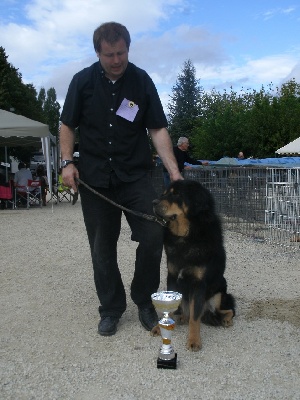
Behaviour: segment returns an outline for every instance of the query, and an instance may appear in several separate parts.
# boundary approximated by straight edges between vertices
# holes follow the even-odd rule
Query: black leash
[[[158,223],[164,227],[166,226],[166,222],[163,220],[158,219],[156,216],[150,215],[145,214],[137,211],[131,210],[127,208],[116,203],[110,199],[101,194],[84,182],[80,179],[75,177],[75,181],[80,184],[81,184],[93,193],[108,202],[124,211],[125,211],[139,217],[141,217],[150,221]]]

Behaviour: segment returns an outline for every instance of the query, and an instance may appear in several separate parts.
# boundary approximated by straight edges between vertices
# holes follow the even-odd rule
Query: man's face
[[[120,78],[124,73],[127,67],[128,63],[128,50],[125,43],[124,39],[120,39],[120,40],[112,45],[105,41],[101,41],[101,52],[97,54],[102,66],[106,73],[106,75],[109,79],[114,81]]]
[[[189,145],[189,141],[185,141],[187,142],[183,142],[180,148],[181,148],[182,151],[188,151]]]

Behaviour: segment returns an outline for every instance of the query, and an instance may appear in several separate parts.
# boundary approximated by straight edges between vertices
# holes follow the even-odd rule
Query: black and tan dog
[[[173,182],[170,186],[162,195],[160,199],[154,201],[154,211],[157,217],[163,219],[166,223],[164,246],[167,258],[168,273],[167,278],[167,290],[180,292],[183,296],[181,305],[178,312],[182,321],[188,321],[189,325],[187,348],[193,351],[197,351],[201,348],[200,321],[210,325],[227,327],[232,325],[232,320],[235,314],[235,304],[234,297],[227,293],[227,284],[224,275],[226,260],[226,255],[223,243],[222,229],[220,220],[215,211],[214,199],[209,191],[196,181],[180,180]],[[160,330],[157,325],[151,332],[154,337],[160,334]]]

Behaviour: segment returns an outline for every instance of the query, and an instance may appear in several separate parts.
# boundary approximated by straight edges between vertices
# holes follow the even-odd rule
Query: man
[[[22,162],[21,161],[18,165],[18,171],[15,173],[14,178],[14,184],[17,188],[17,191],[20,192],[26,192],[27,190],[26,188],[28,184],[28,180],[32,180],[32,174],[30,170],[26,168],[26,165]]]
[[[93,40],[96,53],[100,61],[81,71],[72,78],[61,117],[60,141],[62,160],[62,175],[64,185],[77,190],[75,178],[79,178],[101,194],[126,208],[152,215],[152,201],[156,196],[148,174],[152,166],[152,157],[147,135],[149,131],[154,146],[173,180],[182,179],[172,149],[171,141],[166,127],[167,123],[156,89],[148,74],[128,61],[130,35],[126,27],[118,23],[113,22],[100,25],[94,32]],[[90,191],[84,185],[79,186],[84,219],[91,251],[96,289],[100,303],[99,311],[101,319],[97,329],[100,335],[108,336],[116,333],[119,320],[126,308],[126,295],[117,262],[117,242],[119,237],[121,224],[121,210]],[[145,329],[150,330],[157,324],[157,315],[151,301],[151,294],[158,290],[160,279],[160,267],[163,239],[163,228],[158,224],[135,216],[130,213],[124,212],[132,233],[132,240],[139,242],[136,252],[135,270],[131,286],[131,298],[137,306],[140,322]],[[79,127],[80,142],[79,147],[80,153],[78,171],[73,163],[74,131],[75,127]]]
[[[14,178],[14,185],[16,188],[18,194],[20,204],[22,205],[26,205],[27,203],[27,192],[28,180],[32,180],[32,174],[30,170],[26,168],[26,167],[25,163],[21,162],[18,165],[18,171],[15,173]]]
[[[192,168],[189,166],[185,166],[185,162],[186,163],[194,165],[208,165],[208,162],[203,162],[196,160],[189,156],[188,152],[189,146],[189,139],[185,137],[180,137],[178,140],[177,144],[178,145],[173,148],[174,153],[178,166],[180,172],[184,171],[182,170]],[[167,188],[170,184],[170,176],[166,168],[163,168],[164,180],[164,184]]]

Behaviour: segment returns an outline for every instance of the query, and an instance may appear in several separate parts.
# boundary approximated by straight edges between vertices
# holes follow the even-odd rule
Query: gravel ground
[[[290,253],[281,248],[258,242],[231,232],[224,232],[228,260],[226,275],[230,292],[236,296],[238,310],[233,327],[227,329],[202,326],[203,349],[196,354],[185,350],[187,326],[176,326],[173,336],[173,344],[178,354],[178,370],[162,370],[156,368],[156,360],[161,338],[153,338],[140,326],[136,308],[128,295],[128,307],[120,322],[117,334],[112,337],[102,337],[97,334],[98,316],[98,302],[94,287],[90,255],[79,202],[74,206],[67,203],[28,210],[0,210],[1,232],[1,269],[0,292],[1,302],[0,399],[5,400],[59,399],[68,400],[122,399],[131,400],[167,398],[173,399],[300,399],[300,336],[299,253]],[[130,232],[124,220],[119,243],[119,262],[128,294],[133,271],[136,244],[130,241]],[[161,270],[161,290],[165,289],[166,266],[164,258]]]

